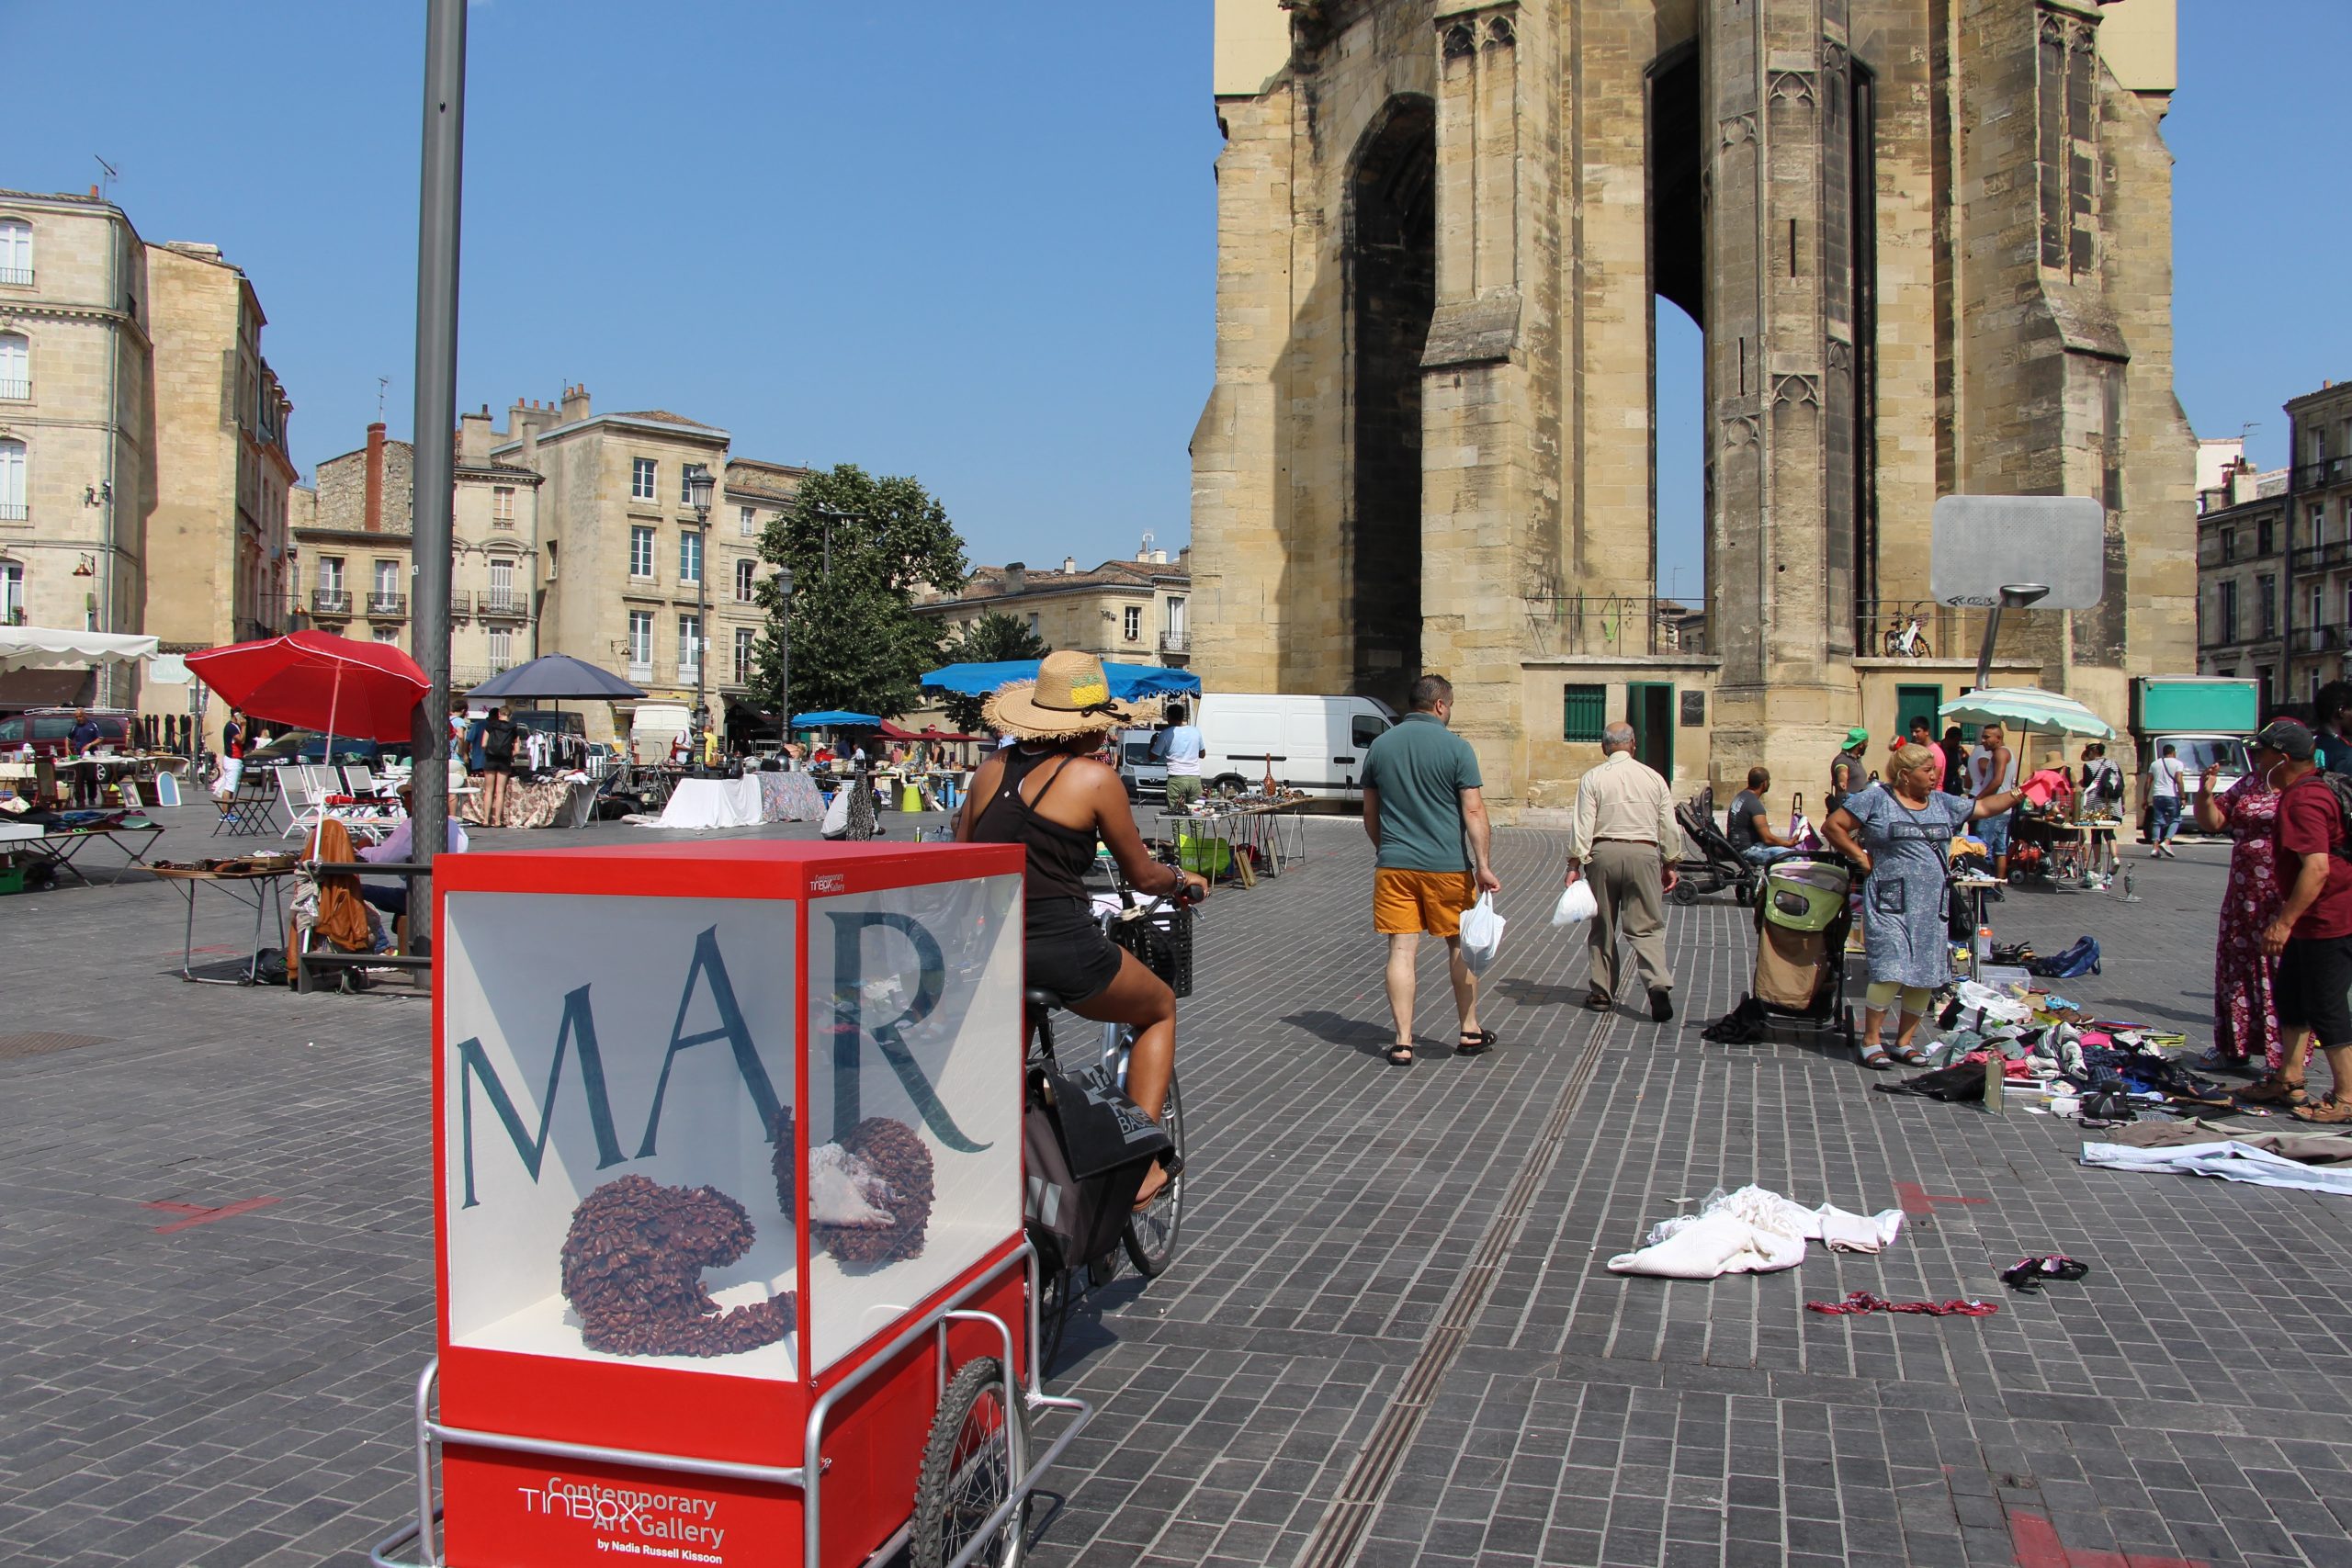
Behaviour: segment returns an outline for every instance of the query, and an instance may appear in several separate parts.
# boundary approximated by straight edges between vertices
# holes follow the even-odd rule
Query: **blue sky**
[[[1209,1],[946,0],[820,7],[792,0],[474,0],[459,403],[494,407],[584,380],[601,409],[668,408],[730,427],[741,454],[917,474],[943,498],[979,559],[1094,558],[1187,536],[1189,438],[1212,374],[1215,127],[1208,96]],[[409,427],[422,4],[243,0],[234,16],[182,0],[0,0],[0,24],[19,62],[0,186],[78,191],[98,179],[97,153],[122,171],[112,191],[147,238],[216,242],[253,276],[271,321],[265,346],[296,400],[296,455],[304,467],[358,445],[385,375],[394,433]],[[2336,131],[2352,21],[2347,0],[2182,0],[2182,84],[2165,130],[2176,155],[2177,383],[2199,434],[2231,434],[2251,420],[2257,461],[2282,462],[2284,399],[2352,372],[2352,325],[2340,286],[2352,223]],[[1697,591],[1696,336],[1669,321],[1661,368],[1662,588]]]

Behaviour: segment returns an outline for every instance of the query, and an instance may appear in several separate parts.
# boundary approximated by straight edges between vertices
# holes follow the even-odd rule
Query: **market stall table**
[[[283,897],[283,879],[295,874],[293,865],[238,869],[168,866],[150,867],[154,875],[168,882],[182,894],[187,906],[181,973],[184,980],[199,984],[252,986],[259,983],[258,968],[266,930],[283,930],[286,923]],[[192,973],[193,927],[199,887],[209,887],[255,912],[252,953],[242,976],[232,978],[203,977]],[[266,926],[265,917],[273,908],[276,912],[276,927]]]
[[[821,821],[826,801],[813,780],[806,772],[766,772],[746,776],[756,778],[761,795],[763,821]]]
[[[1223,842],[1227,848],[1227,864],[1238,864],[1245,851],[1252,855],[1254,874],[1277,877],[1285,866],[1305,857],[1304,799],[1284,801],[1233,802],[1198,812],[1161,812],[1159,821],[1177,824],[1176,833]],[[1185,863],[1212,876],[1224,869],[1213,857],[1204,864]]]
[[[490,821],[485,795],[478,790],[469,792],[458,815],[468,823],[481,827],[530,829],[551,827],[576,828],[585,826],[593,815],[596,786],[593,780],[559,775],[537,779],[515,778],[510,784],[501,821]]]
[[[165,829],[141,818],[131,823],[65,828],[13,821],[0,825],[0,846],[35,854],[61,872],[70,873],[86,886],[93,884],[74,860],[92,843],[102,840],[126,855],[124,869],[148,869],[143,861]]]
[[[757,777],[732,779],[686,778],[678,781],[656,825],[667,829],[709,829],[757,826],[764,819],[763,787]]]

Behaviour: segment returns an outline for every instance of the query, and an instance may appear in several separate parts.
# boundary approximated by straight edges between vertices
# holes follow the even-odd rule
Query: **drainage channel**
[[[1295,1568],[1344,1568],[1354,1557],[1396,1472],[1425,1416],[1440,1384],[1469,1339],[1471,1329],[1491,1293],[1502,1262],[1541,1183],[1554,1163],[1569,1122],[1597,1070],[1604,1039],[1613,1024],[1604,1021],[1598,1023],[1516,1179],[1473,1253],[1462,1277],[1406,1375],[1295,1563]]]

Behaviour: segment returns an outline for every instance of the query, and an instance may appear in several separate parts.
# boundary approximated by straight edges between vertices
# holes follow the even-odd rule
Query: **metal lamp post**
[[[1989,609],[1976,671],[1976,689],[1985,689],[1989,684],[1989,672],[1998,632],[2005,610],[2026,608],[2050,594],[2052,589],[2048,585],[2034,583],[2005,584],[2000,590],[1996,602]]]
[[[790,683],[791,637],[791,603],[794,582],[792,570],[788,565],[781,568],[776,577],[781,612],[777,625],[777,637],[779,659],[779,696],[783,741],[788,744],[792,739]]]
[[[706,663],[710,642],[708,624],[708,518],[714,492],[714,477],[706,465],[695,464],[684,470],[688,499],[697,516],[697,606],[695,661],[695,704],[694,719],[696,735],[696,764],[702,763],[710,717],[706,694]]]

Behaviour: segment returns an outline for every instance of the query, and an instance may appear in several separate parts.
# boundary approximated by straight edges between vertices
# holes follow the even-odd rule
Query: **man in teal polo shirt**
[[[1460,1026],[1456,1052],[1474,1055],[1490,1047],[1496,1037],[1479,1027],[1476,1016],[1476,978],[1460,956],[1459,919],[1481,892],[1499,892],[1500,885],[1490,865],[1490,827],[1483,806],[1479,763],[1470,745],[1449,730],[1453,690],[1442,675],[1424,674],[1412,688],[1412,712],[1374,741],[1365,756],[1363,777],[1363,821],[1376,851],[1374,904],[1375,929],[1390,939],[1385,981],[1396,1032],[1386,1057],[1393,1065],[1411,1066],[1418,943],[1424,931],[1445,940]]]

